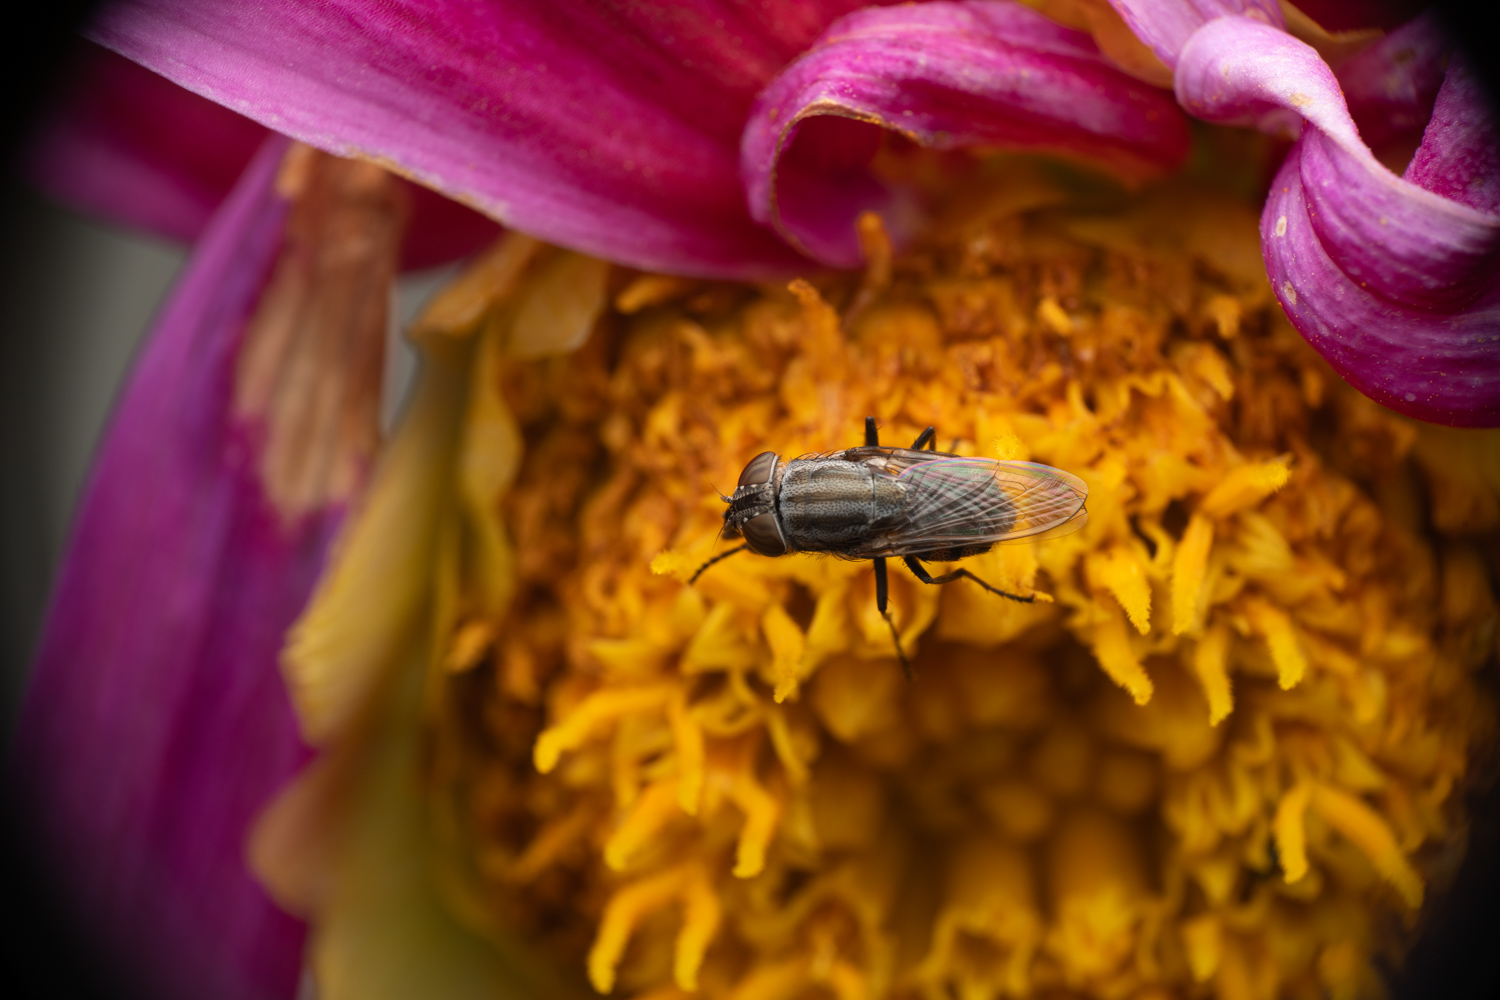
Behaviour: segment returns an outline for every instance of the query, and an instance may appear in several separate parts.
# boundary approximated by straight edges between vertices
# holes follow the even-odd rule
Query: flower
[[[600,342],[596,323],[635,323],[622,317],[649,308],[640,321],[644,337],[673,308],[696,319],[720,298],[725,322],[750,329],[752,316],[765,316],[772,330],[802,330],[802,365],[784,371],[784,382],[825,398],[815,375],[833,380],[841,357],[852,371],[898,342],[916,355],[971,333],[964,310],[1034,325],[1011,330],[1037,359],[1054,350],[1055,373],[1043,360],[1033,388],[994,401],[998,413],[1016,418],[1006,446],[1052,450],[1059,464],[1076,463],[1105,486],[1144,488],[1131,463],[1155,433],[1159,509],[1123,501],[1087,537],[1054,550],[1055,565],[1000,563],[988,569],[1025,590],[1041,570],[1067,620],[1050,622],[1085,648],[1136,703],[1049,714],[1036,745],[1021,739],[1018,751],[1035,758],[1026,779],[1011,781],[997,763],[985,788],[1002,823],[1032,813],[1031,833],[1007,833],[1016,842],[1048,835],[1054,899],[1040,905],[1022,854],[982,838],[970,847],[956,841],[940,846],[954,873],[944,955],[931,953],[915,980],[935,989],[960,981],[1000,983],[982,955],[971,961],[973,921],[998,921],[1006,989],[1022,989],[1036,979],[1099,989],[1174,976],[1139,957],[1151,933],[1184,949],[1197,979],[1246,977],[1258,950],[1296,949],[1212,892],[1239,877],[1225,858],[1204,859],[1214,837],[1240,837],[1246,850],[1263,850],[1266,832],[1192,818],[1193,799],[1214,800],[1213,789],[1194,787],[1169,811],[1162,796],[1157,815],[1188,842],[1177,867],[1159,868],[1182,889],[1193,879],[1212,904],[1206,911],[1154,896],[1137,835],[1121,829],[1158,801],[1150,797],[1160,766],[1183,770],[1202,764],[1178,739],[1218,746],[1177,726],[1183,703],[1194,697],[1181,671],[1197,676],[1212,723],[1230,715],[1227,664],[1245,648],[1225,630],[1231,625],[1265,643],[1250,669],[1274,669],[1283,688],[1348,673],[1349,651],[1307,629],[1342,636],[1351,614],[1394,643],[1389,677],[1415,678],[1435,717],[1461,705],[1452,731],[1437,735],[1436,762],[1377,777],[1387,814],[1416,819],[1406,825],[1384,818],[1356,794],[1373,788],[1339,770],[1353,759],[1356,770],[1373,751],[1355,743],[1347,755],[1343,698],[1358,709],[1354,720],[1386,722],[1358,715],[1381,698],[1332,681],[1333,707],[1297,708],[1305,726],[1321,727],[1309,750],[1271,756],[1254,776],[1279,796],[1269,820],[1285,875],[1315,899],[1306,909],[1349,932],[1339,939],[1302,935],[1305,942],[1322,942],[1318,955],[1279,953],[1258,975],[1314,976],[1343,990],[1360,988],[1379,941],[1361,909],[1358,880],[1372,870],[1410,907],[1423,891],[1409,854],[1424,838],[1443,836],[1446,804],[1487,717],[1482,702],[1464,709],[1462,672],[1452,687],[1423,688],[1434,643],[1474,646],[1488,608],[1484,601],[1437,622],[1434,591],[1420,576],[1403,591],[1398,570],[1350,562],[1336,531],[1331,542],[1292,511],[1258,519],[1248,509],[1289,481],[1286,496],[1318,510],[1360,510],[1366,541],[1396,530],[1362,507],[1337,478],[1299,480],[1284,460],[1235,461],[1241,449],[1286,441],[1308,409],[1317,409],[1328,380],[1291,340],[1274,334],[1231,365],[1215,348],[1183,342],[1171,323],[1207,324],[1233,339],[1249,323],[1274,323],[1251,290],[1260,278],[1209,295],[1183,264],[1190,251],[1161,259],[1177,262],[1177,282],[1110,285],[1114,291],[1149,290],[1170,307],[1138,322],[1109,298],[1079,298],[1085,271],[1064,259],[1053,274],[1059,294],[1041,297],[1033,314],[1008,312],[997,291],[1013,263],[999,258],[955,264],[931,245],[894,260],[887,243],[924,239],[942,220],[941,204],[971,211],[985,203],[951,198],[952,165],[894,146],[880,154],[880,127],[937,148],[1007,143],[1101,162],[1135,182],[1174,167],[1187,148],[1185,124],[1164,93],[1143,85],[1115,65],[1160,83],[1163,66],[1173,68],[1178,101],[1206,117],[1261,112],[1268,99],[1304,111],[1317,126],[1296,147],[1295,162],[1303,167],[1323,154],[1331,169],[1359,168],[1349,199],[1333,199],[1356,224],[1368,216],[1369,199],[1386,197],[1426,239],[1393,242],[1386,253],[1363,257],[1290,209],[1262,235],[1280,296],[1304,333],[1359,384],[1394,404],[1453,422],[1490,423],[1493,350],[1473,330],[1484,329],[1488,274],[1482,268],[1494,212],[1483,202],[1463,212],[1449,196],[1488,178],[1483,123],[1456,68],[1437,98],[1441,115],[1414,183],[1392,184],[1355,136],[1349,118],[1332,96],[1329,72],[1279,30],[1282,14],[1274,6],[1212,7],[1211,19],[1185,5],[1120,4],[1150,53],[1123,34],[1101,5],[1081,5],[1110,62],[1085,38],[1012,3],[956,3],[846,13],[845,4],[721,12],[715,4],[680,9],[632,8],[604,18],[570,18],[570,9],[413,3],[373,11],[355,7],[279,8],[273,17],[224,4],[125,3],[107,10],[93,29],[94,38],[202,94],[241,110],[278,130],[341,154],[359,154],[475,205],[524,231],[650,271],[627,289],[611,289],[622,278],[598,257],[555,250],[512,236],[483,259],[441,299],[418,332],[429,356],[430,373],[403,431],[387,450],[359,514],[293,635],[287,662],[303,737],[323,753],[257,827],[254,864],[276,898],[288,909],[314,917],[312,957],[321,985],[329,993],[437,989],[542,976],[529,963],[498,961],[471,933],[496,933],[490,900],[474,896],[470,863],[515,880],[517,867],[540,879],[550,872],[547,851],[566,847],[599,815],[598,797],[565,817],[546,811],[558,787],[540,778],[532,786],[541,802],[515,814],[516,801],[491,801],[495,811],[480,816],[498,824],[540,822],[545,826],[530,862],[504,852],[514,846],[503,834],[497,856],[486,861],[483,829],[474,828],[485,794],[463,787],[485,755],[449,752],[466,723],[447,721],[434,731],[438,751],[427,774],[457,812],[439,810],[428,828],[424,802],[407,781],[424,754],[417,727],[451,691],[435,664],[463,672],[498,647],[523,686],[526,662],[556,648],[557,615],[539,614],[534,637],[512,642],[506,617],[528,548],[513,552],[498,512],[517,474],[519,427],[493,388],[503,358],[545,355]],[[746,815],[731,876],[754,877],[765,890],[774,888],[785,860],[777,851],[799,850],[793,825],[794,800],[764,786],[756,775],[765,740],[793,786],[818,776],[793,722],[764,723],[765,736],[702,742],[702,786],[698,800],[657,780],[632,800],[632,749],[606,760],[617,807],[639,806],[627,815],[617,840],[601,845],[604,867],[584,870],[584,913],[594,904],[603,916],[589,971],[597,987],[615,978],[625,940],[653,901],[679,898],[690,914],[684,932],[672,940],[672,981],[685,988],[723,967],[712,948],[749,946],[740,953],[760,989],[816,973],[837,990],[875,992],[910,970],[872,943],[854,957],[840,951],[838,928],[811,957],[789,956],[774,927],[745,929],[775,910],[775,899],[726,904],[715,853],[685,840],[680,865],[650,874],[605,904],[614,869],[629,870],[641,841],[675,819],[673,808],[718,816],[711,802],[734,802]],[[299,151],[281,173],[288,187],[277,196],[268,159],[247,176],[199,256],[224,259],[230,247],[257,246],[242,270],[231,268],[182,290],[181,302],[198,302],[218,360],[204,370],[216,375],[191,413],[205,415],[218,437],[190,464],[189,477],[168,476],[158,486],[169,491],[197,481],[189,502],[220,487],[249,485],[250,504],[230,520],[260,518],[256,504],[268,498],[283,521],[299,526],[328,512],[330,525],[361,475],[362,461],[329,462],[349,427],[338,421],[322,423],[325,433],[297,437],[311,397],[291,388],[296,364],[258,382],[256,358],[275,357],[281,342],[255,336],[257,329],[275,329],[276,308],[309,300],[277,296],[283,274],[297,272],[296,227],[267,283],[274,242],[268,235],[320,198],[299,180],[343,169]],[[729,702],[760,697],[746,685],[760,651],[753,629],[731,642],[737,613],[758,622],[767,648],[773,700],[797,698],[805,681],[821,726],[852,747],[866,727],[882,732],[894,711],[889,687],[867,689],[847,669],[849,657],[870,652],[857,633],[829,626],[827,662],[819,663],[811,626],[804,633],[782,582],[739,600],[724,599],[696,622],[689,597],[685,609],[667,608],[666,631],[637,636],[587,622],[584,634],[615,645],[571,650],[568,664],[583,671],[549,691],[557,726],[538,737],[538,765],[555,764],[590,735],[587,721],[615,714],[631,719],[666,708],[672,740],[693,746],[697,693],[678,682],[601,692],[570,706],[602,663],[646,679],[692,641],[736,662],[718,662]],[[776,297],[727,286],[677,307],[688,277],[765,277],[807,266],[792,246],[830,264],[872,262],[844,317],[853,328],[884,322],[856,348],[843,346],[837,332],[839,315],[807,284],[797,285],[801,319],[776,318]],[[1464,377],[1438,383],[1430,371],[1399,372],[1403,380],[1382,385],[1399,342],[1348,353],[1348,316],[1327,314],[1322,291],[1337,287],[1338,273],[1373,284],[1378,302],[1348,315],[1398,319],[1450,352]],[[1139,218],[1095,219],[1102,228],[1060,232],[1060,242],[1110,267],[1128,269],[1158,259],[1133,243],[1173,231],[1160,208]],[[792,393],[768,402],[752,412],[792,441],[832,443],[855,395],[850,382],[817,420],[799,410]],[[576,597],[608,621],[660,593],[666,582],[630,582],[641,567],[623,570],[616,584],[606,548]],[[909,640],[935,620],[943,640],[984,644],[997,640],[982,619],[963,631],[962,597],[932,594],[899,605]],[[113,659],[116,646],[93,652],[70,647],[67,626],[56,626],[35,704],[71,704],[60,679],[80,656],[99,661],[128,677],[135,661],[157,653]],[[1171,581],[1173,629],[1158,655],[1181,654],[1187,639],[1206,626],[1190,660],[1155,677],[1145,647],[1126,628],[1149,636],[1152,582]],[[1112,740],[1100,769],[1137,789],[1130,803],[1078,800],[1091,779],[1068,792],[1046,784]],[[110,614],[108,566],[77,562],[78,588],[64,591],[57,622],[76,609],[85,626],[71,630],[92,642],[89,615]],[[1019,399],[1049,419],[1123,427],[1113,451],[1068,451],[1077,444],[1060,430],[1038,442]],[[180,620],[150,601],[125,630],[164,641],[186,629],[215,629],[201,592]],[[139,530],[130,518],[110,520],[111,502],[131,464],[123,459],[100,475],[98,536],[106,549],[130,535],[149,545],[157,533]],[[1337,447],[1355,449],[1372,438],[1412,447],[1401,426],[1341,402]],[[942,383],[905,360],[886,357],[889,391],[915,414]],[[713,340],[691,341],[706,365],[732,365],[737,356],[752,389],[790,345],[746,342],[770,354],[729,352],[715,361]],[[294,574],[271,583],[281,613],[254,617],[272,637],[307,593],[307,580]],[[1065,198],[1036,182],[1014,188],[1037,202],[1005,204],[979,211],[987,225]],[[841,766],[831,752],[830,802],[872,784],[856,755]],[[955,405],[943,421],[966,447],[978,447],[980,410]],[[596,414],[598,434],[617,454],[632,426],[628,409]],[[1189,403],[1210,417],[1237,393],[1241,424],[1215,438],[1204,419],[1195,418]],[[163,200],[140,220],[192,228],[194,206]],[[1302,558],[1325,593],[1285,589],[1275,578]],[[854,585],[834,575],[798,581],[815,605]],[[1434,495],[1476,510],[1491,501],[1487,485],[1451,487]],[[1276,71],[1292,67],[1314,87],[1312,104],[1277,88]],[[205,548],[236,569],[252,546],[211,536]],[[1069,365],[1112,359],[1130,370],[1121,382],[1103,370],[1069,380]],[[127,411],[115,436],[135,440],[163,425]],[[199,684],[191,656],[162,659],[174,684]],[[600,380],[610,368],[588,369],[590,346],[573,369],[551,362],[559,377]],[[861,934],[891,935],[884,913],[865,898]],[[565,412],[574,424],[590,393],[557,393],[547,405]],[[317,566],[328,532],[294,546],[301,566]],[[170,383],[151,381],[149,364],[135,390],[142,398],[170,398]],[[987,285],[945,300],[940,280],[983,278]],[[668,501],[685,503],[682,470],[663,465]],[[169,566],[166,577],[199,582],[204,570],[189,557]],[[334,314],[368,331],[370,313],[344,298]],[[1426,700],[1401,719],[1400,733],[1427,732]],[[949,688],[959,703],[972,700],[934,667],[925,698]],[[392,858],[425,859],[436,840],[439,880]],[[669,412],[642,436],[657,447],[674,446],[662,432],[674,426]],[[268,661],[264,639],[245,647],[245,675]],[[387,235],[371,290],[389,277],[395,248]],[[32,740],[69,759],[61,727]],[[1180,535],[1160,521],[1176,500],[1188,514]],[[1456,257],[1432,237],[1472,230]],[[289,766],[250,787],[246,801],[260,801]],[[224,387],[232,383],[254,403],[224,410]],[[242,718],[286,717],[274,696]],[[1349,579],[1357,577],[1373,596],[1339,603]],[[661,499],[645,501],[643,526],[662,527]],[[1260,588],[1226,596],[1216,588],[1236,575]],[[733,418],[701,410],[696,420],[731,433]],[[345,175],[353,191],[381,187],[370,172]],[[569,474],[544,473],[536,488],[566,490]],[[1470,446],[1466,439],[1431,438],[1426,453]],[[558,531],[526,534],[525,544],[556,548]],[[814,847],[819,823],[804,815],[801,849]],[[712,452],[743,441],[729,433],[699,443]],[[1172,420],[1202,429],[1199,441],[1173,436]],[[1457,554],[1455,587],[1479,578]],[[650,741],[661,737],[627,720],[617,730]],[[1426,566],[1431,554],[1403,540],[1401,553]],[[845,702],[873,713],[853,723],[838,714]],[[294,760],[301,752],[284,734],[269,741]],[[576,931],[579,913],[541,910]],[[1055,827],[1049,794],[1071,801]],[[212,713],[191,713],[186,728],[212,726]],[[194,991],[194,969],[180,972],[175,989]],[[723,72],[705,75],[697,60],[711,54]],[[1309,444],[1298,462],[1319,462],[1328,457]],[[1029,337],[1075,338],[1093,357],[1073,354],[1075,340],[1026,340]],[[47,708],[34,709],[37,733],[47,731]],[[531,696],[510,691],[521,704],[544,693],[534,676]],[[335,227],[322,231],[313,246],[334,245]],[[1135,410],[1133,392],[1164,403]],[[147,767],[131,788],[153,792]],[[1443,652],[1442,664],[1467,663],[1464,653]],[[1342,854],[1330,830],[1359,846]],[[1257,366],[1295,369],[1297,382]],[[1366,64],[1379,67],[1395,59],[1389,49]],[[688,774],[681,757],[656,762]],[[1222,473],[1224,482],[1206,490],[1204,477]],[[785,406],[790,416],[782,424],[769,403]],[[210,958],[211,978],[231,966]],[[150,824],[138,825],[151,856]],[[587,524],[560,533],[589,537]],[[230,841],[240,832],[239,819],[225,830]],[[235,206],[256,205],[265,211],[235,213]],[[819,709],[817,690],[835,707]],[[497,712],[509,711],[506,700],[493,701]],[[209,633],[230,642],[237,632]]]
[[[135,0],[108,7],[91,31],[101,43],[224,105],[330,152],[367,155],[534,235],[621,262],[682,273],[744,276],[791,270],[797,261],[755,221],[770,223],[795,246],[839,267],[856,263],[850,229],[860,209],[877,209],[899,240],[912,226],[909,198],[864,170],[883,128],[943,147],[1001,143],[1070,151],[1134,170],[1167,168],[1182,151],[1176,112],[1126,74],[1173,85],[1181,105],[1197,116],[1296,132],[1308,123],[1267,203],[1263,248],[1280,300],[1297,326],[1354,385],[1400,413],[1468,426],[1494,424],[1496,372],[1489,265],[1500,231],[1490,193],[1497,189],[1490,113],[1459,59],[1444,71],[1448,48],[1434,22],[1419,20],[1340,68],[1353,85],[1345,91],[1317,50],[1288,34],[1280,6],[1264,1],[1059,0],[1046,9],[1090,30],[1123,73],[1086,40],[1052,26],[1015,3],[945,3],[849,13],[853,3],[771,5],[753,13],[707,5],[614,12],[507,3],[471,8],[428,0],[372,11],[357,5],[290,6],[275,17],[233,4]],[[1437,115],[1404,179],[1374,159],[1354,121],[1390,120],[1394,92],[1407,128]],[[1299,14],[1291,26],[1339,58],[1370,37],[1334,38]],[[1304,180],[1316,204],[1300,209]]]
[[[1186,992],[1199,984],[1230,995],[1373,994],[1378,959],[1400,953],[1399,921],[1419,908],[1457,814],[1462,763],[1493,731],[1494,713],[1469,674],[1487,656],[1496,607],[1479,554],[1453,539],[1436,551],[1360,483],[1396,476],[1426,431],[1376,409],[1333,378],[1277,311],[1255,269],[1256,224],[1241,205],[1207,190],[1090,209],[1049,176],[1017,162],[953,199],[944,226],[903,257],[882,257],[878,224],[864,227],[872,262],[866,273],[773,290],[622,275],[587,344],[564,360],[509,357],[522,308],[498,292],[480,337],[459,466],[514,469],[479,492],[462,473],[452,536],[501,540],[432,563],[444,604],[428,670],[429,781],[455,908],[477,927],[518,929],[560,967],[583,968],[599,993],[754,998],[826,988],[841,996]],[[1011,604],[964,583],[928,588],[901,572],[892,581],[892,614],[918,678],[904,682],[864,564],[817,558],[738,556],[683,584],[712,554],[722,506],[706,484],[732,481],[746,457],[771,446],[787,456],[850,444],[868,411],[902,441],[932,422],[945,449],[1061,465],[1089,481],[1090,526],[1068,538],[999,548],[966,564],[990,583],[1038,600]],[[325,673],[325,654],[303,652],[335,611],[316,602],[292,647],[293,677]],[[512,580],[501,612],[486,593],[495,574]],[[1332,423],[1323,445],[1308,436],[1314,412]],[[1443,483],[1474,503],[1494,488]],[[511,414],[506,435],[477,430]]]

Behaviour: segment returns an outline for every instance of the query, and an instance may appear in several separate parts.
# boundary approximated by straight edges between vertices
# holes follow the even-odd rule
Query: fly
[[[900,558],[922,584],[940,585],[966,577],[993,594],[1028,604],[1035,599],[999,590],[962,567],[934,578],[922,561],[950,562],[989,551],[998,542],[1053,537],[1079,530],[1087,521],[1087,484],[1072,474],[1040,464],[967,457],[935,451],[935,429],[929,425],[908,449],[880,446],[874,417],[865,418],[865,446],[784,461],[771,450],[755,456],[743,470],[724,515],[724,536],[744,543],[709,560],[689,580],[691,586],[709,566],[746,549],[769,558],[797,552],[821,553],[852,560],[870,559],[874,562],[877,608],[889,626],[903,669],[910,678],[910,666],[888,611],[887,558]]]

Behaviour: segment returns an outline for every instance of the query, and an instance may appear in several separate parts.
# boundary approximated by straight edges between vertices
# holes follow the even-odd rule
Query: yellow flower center
[[[877,226],[864,227],[869,271],[765,288],[605,271],[575,254],[510,263],[499,250],[475,271],[503,284],[524,266],[551,284],[552,321],[588,335],[572,354],[523,361],[539,298],[454,322],[484,332],[458,473],[467,514],[431,767],[450,825],[481,875],[471,901],[607,993],[759,1000],[1026,996],[1063,988],[1105,998],[1213,986],[1223,996],[1369,992],[1390,919],[1422,904],[1426,847],[1452,839],[1471,745],[1493,725],[1468,671],[1490,654],[1496,610],[1480,557],[1427,527],[1426,488],[1437,529],[1495,528],[1494,443],[1419,427],[1378,409],[1340,384],[1280,315],[1263,280],[1254,216],[1238,201],[1179,189],[1162,198],[1079,194],[1020,162],[965,196],[924,245],[892,259]],[[1016,604],[963,581],[929,587],[892,565],[890,611],[917,678],[904,680],[866,562],[740,554],[685,582],[716,551],[723,501],[748,459],[767,448],[787,457],[860,445],[864,415],[876,415],[886,444],[905,445],[930,423],[944,452],[1055,465],[1089,483],[1089,527],[1069,537],[1000,546],[963,564],[996,587],[1040,599]]]

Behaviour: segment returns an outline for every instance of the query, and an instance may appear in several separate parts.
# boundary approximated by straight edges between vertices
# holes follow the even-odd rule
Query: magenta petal
[[[268,134],[264,126],[182,88],[163,77],[95,44],[81,43],[71,66],[68,83],[27,145],[23,165],[29,180],[41,191],[75,209],[130,227],[183,242],[195,242]],[[411,185],[412,214],[401,261],[405,268],[429,267],[465,257],[495,239],[500,229],[492,220],[420,186]]]
[[[576,249],[643,267],[711,275],[767,274],[797,268],[799,257],[746,214],[738,176],[738,137],[754,94],[835,17],[859,5],[859,0],[774,0],[746,5],[719,0],[623,5],[594,0],[515,0],[478,4],[423,0],[240,3],[236,0],[135,0],[107,8],[91,32],[98,41],[204,96],[331,153],[369,155],[518,229]]]
[[[1490,215],[1500,211],[1500,138],[1481,83],[1462,59],[1455,54],[1451,59],[1422,141],[1404,175],[1406,180],[1438,195]]]
[[[1444,314],[1403,306],[1373,294],[1356,283],[1330,259],[1311,230],[1294,150],[1281,169],[1262,218],[1262,239],[1268,274],[1279,301],[1298,330],[1353,386],[1377,402],[1412,417],[1453,426],[1500,427],[1500,289],[1491,286],[1483,299],[1458,312]]]
[[[1494,132],[1477,91],[1452,62],[1413,172],[1427,179],[1434,191],[1394,175],[1377,161],[1361,141],[1332,73],[1312,49],[1276,29],[1242,18],[1222,18],[1200,28],[1184,48],[1174,81],[1179,99],[1190,112],[1210,120],[1253,120],[1277,109],[1300,114],[1308,124],[1279,173],[1262,218],[1263,251],[1275,293],[1293,324],[1353,385],[1395,410],[1423,419],[1460,426],[1500,425],[1500,285],[1496,279],[1500,216],[1489,210],[1497,180]]]
[[[756,101],[742,139],[741,162],[751,213],[819,260],[836,266],[853,267],[861,261],[853,224],[860,210],[878,210],[898,238],[907,222],[900,192],[888,190],[863,169],[878,127],[898,132],[925,146],[942,150],[970,146],[1021,148],[1081,156],[1140,177],[1180,163],[1189,146],[1186,122],[1168,94],[1121,73],[1104,60],[1088,36],[1060,26],[1017,2],[974,0],[861,10],[835,22],[809,51],[775,78]]]
[[[184,243],[195,241],[267,136],[267,130],[255,122],[181,88],[166,79],[107,50],[85,42],[73,57],[67,82],[26,151],[25,170],[29,180],[47,194],[79,210]]]
[[[1109,0],[1110,5],[1119,13],[1131,31],[1169,67],[1175,69],[1182,49],[1194,32],[1211,20],[1221,17],[1239,15],[1280,28],[1285,27],[1285,21],[1276,0]]]
[[[250,823],[269,798],[308,758],[276,664],[283,633],[309,595],[342,511],[325,508],[286,525],[262,493],[252,463],[254,448],[231,412],[236,348],[281,244],[288,204],[274,192],[274,179],[288,140],[271,137],[213,220],[163,313],[120,401],[90,479],[55,593],[18,737],[13,774],[65,900],[152,995],[173,1000],[285,1000],[296,994],[304,927],[274,906],[245,867],[245,840]]]
[[[1451,45],[1435,15],[1426,14],[1394,30],[1342,65],[1336,74],[1350,112],[1366,145],[1377,151],[1391,142],[1419,139],[1429,119],[1442,81]]]

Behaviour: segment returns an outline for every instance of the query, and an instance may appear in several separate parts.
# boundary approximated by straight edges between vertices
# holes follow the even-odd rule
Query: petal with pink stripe
[[[1181,162],[1189,146],[1186,123],[1169,93],[1129,77],[1105,61],[1087,35],[1060,26],[1017,2],[973,0],[860,10],[834,23],[804,55],[778,75],[756,100],[741,142],[741,165],[752,215],[776,228],[789,242],[826,264],[848,268],[861,263],[854,222],[862,210],[875,210],[898,239],[916,226],[917,213],[905,192],[882,183],[867,168],[887,129],[933,149],[976,147],[1022,149],[1063,154],[1099,163],[1130,179],[1159,174]]]
[[[1402,178],[1381,165],[1362,141],[1332,72],[1310,47],[1262,23],[1235,17],[1212,21],[1197,31],[1183,48],[1175,77],[1178,99],[1191,113],[1212,121],[1263,121],[1272,112],[1295,112],[1308,124],[1278,174],[1262,217],[1263,252],[1274,291],[1293,324],[1349,382],[1380,403],[1416,418],[1458,426],[1500,426],[1500,285],[1497,281],[1497,253],[1500,249],[1500,161],[1493,121],[1479,88],[1460,60],[1451,58],[1420,148]]]

